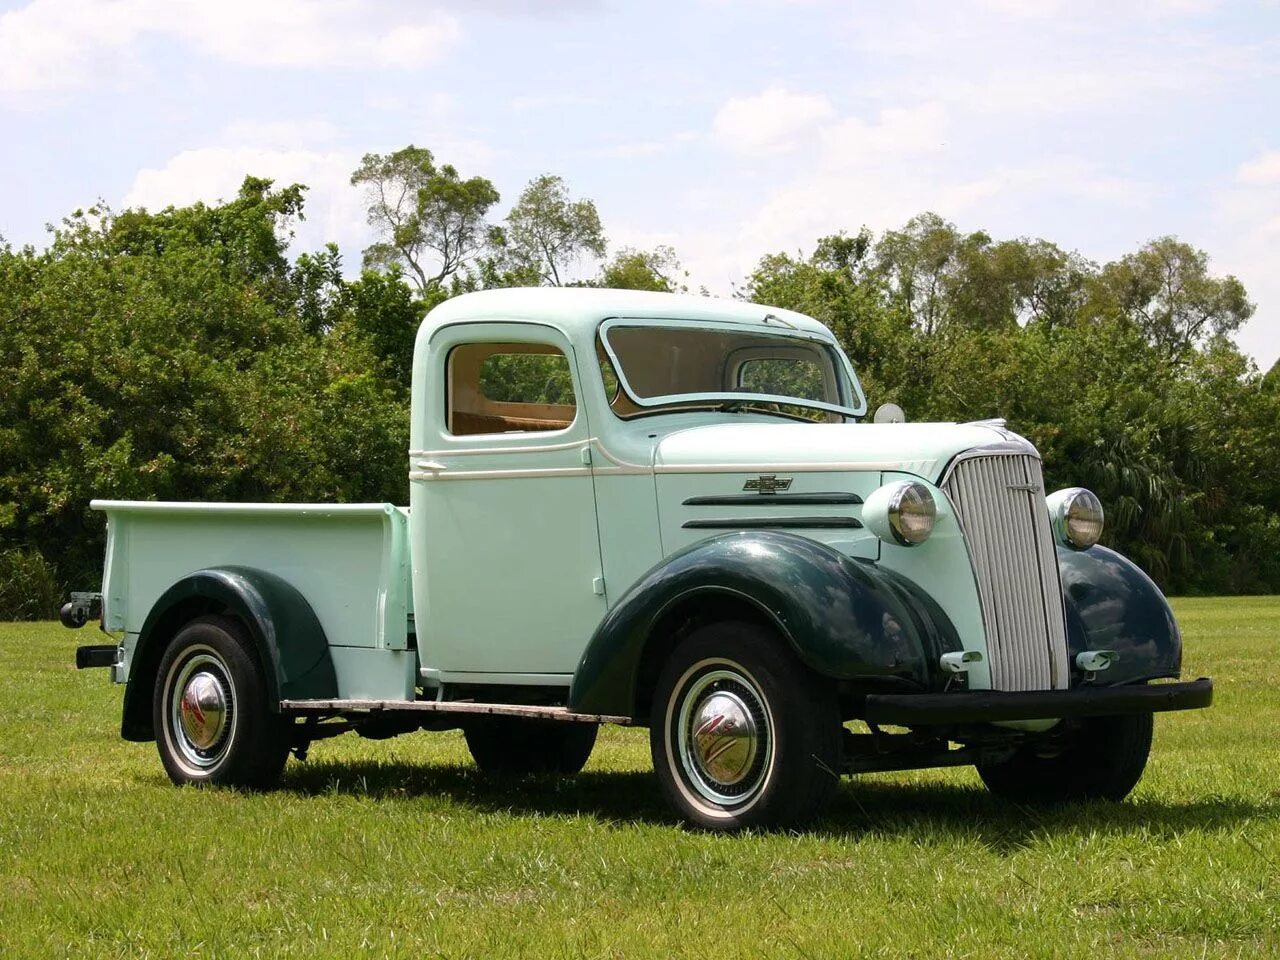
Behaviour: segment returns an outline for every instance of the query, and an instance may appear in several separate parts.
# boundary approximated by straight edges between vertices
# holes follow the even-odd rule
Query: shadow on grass
[[[1181,803],[1139,796],[1121,803],[1093,802],[1030,808],[997,799],[981,787],[949,784],[909,784],[845,778],[827,815],[805,828],[805,833],[820,836],[876,835],[909,837],[925,843],[960,838],[976,839],[997,850],[1015,850],[1040,835],[1071,833],[1143,833],[1153,839],[1172,837],[1189,831],[1230,829],[1251,818],[1280,815],[1280,802],[1257,803],[1235,798],[1208,798]],[[282,784],[282,790],[305,795],[332,794],[396,799],[436,796],[480,812],[549,816],[584,815],[615,824],[679,825],[681,821],[664,805],[655,776],[648,772],[586,772],[573,777],[502,778],[487,775],[472,767],[359,761],[344,763],[313,763],[291,767]]]

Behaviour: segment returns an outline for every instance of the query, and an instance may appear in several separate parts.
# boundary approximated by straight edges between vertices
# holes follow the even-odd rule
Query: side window
[[[447,362],[447,430],[454,435],[467,435],[560,430],[570,426],[576,417],[576,402],[568,358],[557,348],[549,345],[518,343],[478,343],[459,346],[450,351]]]

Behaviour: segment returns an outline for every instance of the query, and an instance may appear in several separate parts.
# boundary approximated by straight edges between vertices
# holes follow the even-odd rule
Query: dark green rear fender
[[[699,542],[663,561],[641,578],[611,610],[590,641],[576,671],[568,700],[571,708],[582,712],[634,716],[644,710],[637,691],[646,650],[652,642],[661,643],[666,615],[693,602],[746,603],[775,626],[807,666],[824,675],[843,680],[867,680],[908,689],[930,690],[937,684],[936,666],[941,653],[962,649],[956,631],[938,605],[907,579],[866,561],[858,561],[813,540],[778,531],[735,532]]]
[[[1180,632],[1170,608],[1159,588],[1137,565],[1119,553],[1098,545],[1080,552],[1059,545],[1057,554],[1066,608],[1069,652],[1073,673],[1076,654],[1084,650],[1108,650],[1118,653],[1118,661],[1097,677],[1100,684],[1111,685],[1160,678],[1175,678],[1180,675],[1182,647]]]
[[[124,700],[122,737],[137,741],[155,739],[152,724],[152,700],[157,671],[166,646],[183,625],[196,617],[217,612],[237,618],[246,626],[253,639],[268,681],[270,702],[275,709],[281,699],[332,698],[337,696],[336,677],[325,634],[309,603],[296,588],[275,574],[250,568],[229,566],[199,570],[174,583],[156,602],[142,626],[133,654]]]

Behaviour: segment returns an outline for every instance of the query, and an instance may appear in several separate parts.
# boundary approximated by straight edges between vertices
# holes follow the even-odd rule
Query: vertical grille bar
[[[968,457],[958,463],[944,482],[944,489],[955,509],[972,557],[987,637],[988,657],[994,690],[1064,689],[1068,684],[1065,620],[1059,575],[1048,514],[1044,504],[1043,478],[1038,458],[1023,454]]]

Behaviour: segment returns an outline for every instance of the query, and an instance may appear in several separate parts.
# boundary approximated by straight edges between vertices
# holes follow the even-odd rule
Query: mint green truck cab
[[[798,313],[736,301],[612,290],[518,289],[464,295],[434,309],[417,334],[412,390],[408,506],[94,502],[109,524],[101,594],[75,594],[62,613],[69,627],[96,616],[116,643],[80,648],[77,665],[107,667],[124,689],[122,736],[155,743],[174,782],[267,787],[316,740],[350,731],[373,738],[421,729],[461,729],[479,766],[495,773],[576,773],[588,759],[600,723],[648,726],[656,779],[678,815],[711,830],[796,823],[819,813],[844,773],[974,764],[992,792],[1022,802],[1125,797],[1147,763],[1154,712],[1209,706],[1211,681],[1180,682],[1181,636],[1166,601],[1149,577],[1122,556],[1097,544],[1104,518],[1096,496],[1078,487],[1047,494],[1036,449],[997,421],[965,424],[873,422],[855,372],[827,327]]]

